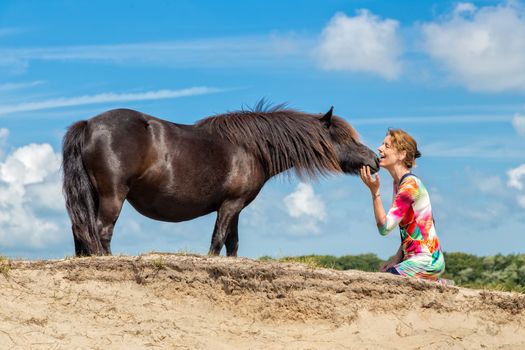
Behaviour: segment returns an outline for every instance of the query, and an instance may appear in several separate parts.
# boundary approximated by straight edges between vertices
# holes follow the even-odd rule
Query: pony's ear
[[[332,122],[333,106],[332,106],[328,112],[320,119],[321,123],[322,121],[326,127],[330,127],[330,126]]]

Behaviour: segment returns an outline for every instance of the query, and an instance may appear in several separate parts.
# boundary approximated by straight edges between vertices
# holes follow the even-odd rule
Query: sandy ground
[[[304,265],[229,258],[163,254],[151,254],[137,257],[108,257],[37,261],[0,261],[0,349],[327,349],[525,349],[525,294],[490,292],[451,287],[379,273],[317,269]]]

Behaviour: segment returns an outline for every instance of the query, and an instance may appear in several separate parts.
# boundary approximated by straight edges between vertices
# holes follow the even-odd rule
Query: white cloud
[[[525,188],[524,180],[525,182],[525,164],[523,164],[507,171],[508,180],[507,185],[510,188],[515,190],[512,191],[516,201],[520,207],[525,209],[525,194],[522,192]]]
[[[50,144],[31,144],[16,149],[6,157],[4,161],[0,163],[0,246],[9,247],[41,248],[59,239],[60,227],[54,220],[34,213],[38,210],[55,211],[63,210],[64,206],[61,191],[59,172],[61,160],[60,155],[54,152]]]
[[[16,68],[19,71],[26,69],[32,61],[68,61],[103,62],[122,65],[157,65],[183,67],[234,67],[254,65],[283,64],[288,59],[292,59],[295,65],[300,61],[304,61],[305,54],[311,45],[311,40],[288,34],[219,38],[168,42],[149,42],[126,44],[72,46],[60,47],[8,48],[0,49],[0,65]]]
[[[6,144],[7,139],[9,135],[9,130],[5,128],[0,128],[0,160],[2,160],[4,155],[4,148]]]
[[[17,149],[6,158],[5,162],[0,163],[0,180],[10,184],[18,184],[23,185],[41,183],[50,174],[58,170],[61,163],[61,159],[60,155],[54,153],[52,147],[48,144],[31,144]]]
[[[497,176],[493,176],[487,175],[483,176],[477,175],[479,176],[471,176],[479,191],[483,193],[492,194],[497,196],[503,194],[501,190],[503,183],[501,178]]]
[[[525,159],[522,149],[515,144],[504,139],[495,139],[485,138],[483,139],[472,139],[467,141],[463,140],[461,142],[445,141],[439,141],[427,143],[422,150],[422,152],[425,156],[438,157],[448,157],[453,158],[462,157],[482,159]]]
[[[0,144],[5,142],[6,141],[9,134],[9,130],[5,128],[0,128]]]
[[[323,221],[326,215],[324,202],[322,201],[321,197],[315,194],[311,184],[299,183],[295,191],[285,197],[283,201],[290,216],[301,221],[291,226],[291,231],[298,234],[319,233],[318,222]]]
[[[366,10],[359,10],[356,17],[349,17],[342,13],[337,13],[323,30],[320,43],[316,49],[316,55],[322,68],[329,70],[336,70],[361,71],[375,74],[390,80],[399,77],[402,70],[400,58],[402,51],[402,44],[398,34],[399,22],[391,19],[383,20]]]
[[[0,92],[4,91],[8,91],[17,90],[28,88],[40,85],[44,83],[43,81],[31,81],[33,82],[13,83],[6,83],[0,84]]]
[[[454,14],[458,15],[467,13],[471,13],[475,12],[477,8],[476,7],[474,4],[470,3],[458,3],[454,9]]]
[[[440,21],[424,24],[422,28],[424,39],[424,49],[434,60],[441,64],[449,74],[450,79],[474,91],[483,91],[494,92],[510,90],[525,90],[525,39],[525,14],[522,6],[514,2],[509,2],[503,5],[477,8],[472,4],[460,3],[450,15]]]
[[[18,59],[18,58],[7,55],[3,55],[0,49],[0,69],[5,70],[6,70],[11,74],[22,74],[26,72],[29,66],[29,64],[27,61]]]
[[[525,116],[523,116],[519,114],[515,114],[512,120],[512,124],[517,133],[522,136],[525,136]]]
[[[387,126],[398,124],[406,124],[410,125],[419,124],[466,124],[472,123],[476,124],[483,123],[508,123],[512,118],[507,114],[488,114],[486,115],[448,115],[426,116],[425,115],[406,117],[401,116],[397,117],[384,117],[372,118],[368,117],[364,118],[352,118],[352,125],[368,125],[383,124]]]
[[[296,218],[305,216],[312,217],[318,220],[323,220],[325,216],[325,207],[321,198],[315,194],[311,184],[299,183],[295,191],[284,198],[284,202],[290,216]]]
[[[512,188],[518,189],[519,191],[523,190],[524,186],[522,179],[525,178],[525,164],[522,164],[516,168],[508,170],[507,172],[508,180],[507,185]]]
[[[60,211],[66,210],[65,209],[64,199],[62,193],[62,185],[58,171],[55,171],[52,177],[50,176],[43,182],[27,186],[27,195],[31,200],[31,205],[38,209]]]
[[[20,104],[10,105],[0,105],[0,115],[19,112],[40,110],[63,107],[75,106],[102,103],[152,100],[178,98],[182,97],[215,93],[224,91],[220,89],[208,87],[194,87],[178,90],[165,90],[151,91],[139,93],[104,93],[100,94],[65,98],[59,98],[36,102],[28,102]]]

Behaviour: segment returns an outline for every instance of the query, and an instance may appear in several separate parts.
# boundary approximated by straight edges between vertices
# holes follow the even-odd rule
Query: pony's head
[[[363,166],[369,166],[373,174],[379,171],[379,157],[369,148],[360,142],[358,134],[353,127],[341,118],[333,115],[333,106],[320,120],[328,130],[339,165],[343,172],[353,174],[359,174],[359,169]]]

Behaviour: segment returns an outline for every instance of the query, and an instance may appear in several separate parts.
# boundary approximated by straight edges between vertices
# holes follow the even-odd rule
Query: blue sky
[[[525,186],[525,3],[518,1],[306,1],[0,1],[0,254],[13,257],[32,258],[61,257],[74,254],[72,239],[60,189],[61,139],[67,127],[75,121],[91,117],[111,108],[128,107],[175,122],[191,123],[208,116],[253,105],[261,98],[312,113],[324,113],[333,105],[336,113],[355,126],[365,143],[376,150],[389,127],[404,128],[416,138],[423,156],[414,170],[429,188],[438,232],[445,251],[462,251],[480,255],[524,252]],[[385,258],[396,251],[400,237],[395,233],[383,238],[376,231],[369,192],[357,177],[335,176],[304,184],[295,179],[278,178],[268,182],[256,200],[240,216],[240,256],[319,254],[345,255],[371,252]],[[162,223],[145,218],[126,205],[117,223],[112,244],[113,253],[132,254],[151,251],[207,253],[216,214],[181,223]],[[383,204],[390,205],[392,187],[387,172],[381,171]]]

